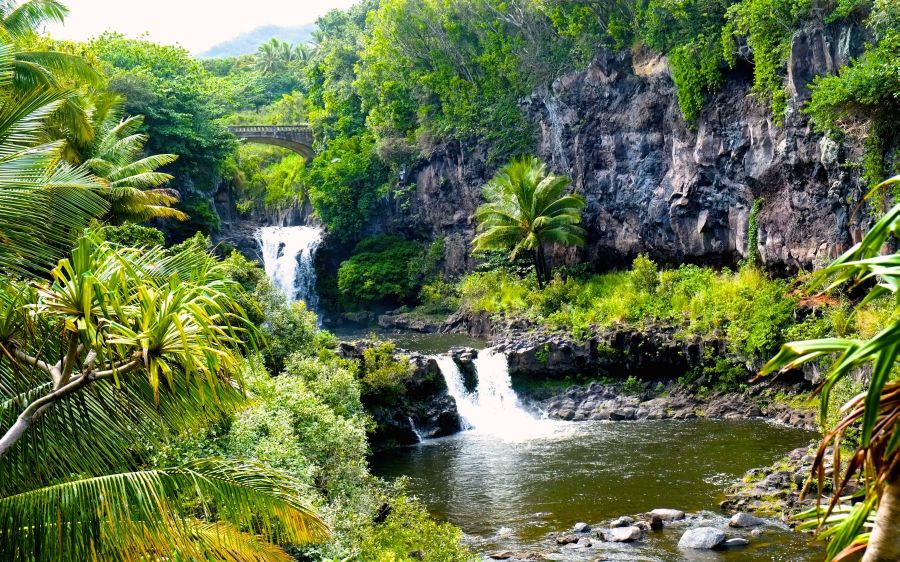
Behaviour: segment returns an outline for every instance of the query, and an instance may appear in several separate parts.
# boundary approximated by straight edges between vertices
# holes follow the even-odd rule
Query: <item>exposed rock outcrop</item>
[[[598,52],[589,68],[563,76],[537,89],[523,104],[538,133],[538,154],[557,171],[571,176],[575,190],[588,198],[584,218],[589,237],[580,257],[600,268],[627,261],[642,251],[664,262],[734,263],[747,253],[749,215],[755,198],[765,199],[758,218],[759,250],[766,264],[775,271],[808,268],[833,258],[855,241],[864,229],[865,213],[853,213],[863,191],[856,169],[846,164],[859,160],[859,147],[837,143],[814,133],[800,109],[809,96],[809,84],[816,74],[832,72],[862,49],[862,31],[857,27],[811,25],[795,34],[787,67],[789,110],[782,124],[775,123],[769,111],[750,94],[751,66],[744,61],[725,78],[722,89],[710,97],[694,127],[682,119],[666,59],[648,52]],[[480,189],[499,163],[488,163],[486,147],[452,141],[441,146],[406,174],[406,182],[415,186],[408,204],[385,209],[399,229],[408,224],[445,238],[445,269],[449,274],[470,270],[469,243],[474,233],[474,212],[480,201]],[[575,250],[554,255],[557,261],[575,259]]]

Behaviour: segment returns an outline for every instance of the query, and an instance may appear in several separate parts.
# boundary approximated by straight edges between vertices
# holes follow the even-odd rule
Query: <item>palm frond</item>
[[[300,495],[301,486],[289,476],[257,464],[216,459],[202,459],[174,468],[115,474],[66,482],[6,497],[0,499],[0,554],[5,559],[27,560],[54,559],[137,558],[148,553],[163,557],[175,555],[183,559],[209,559],[203,543],[215,539],[208,528],[204,533],[205,541],[197,541],[197,526],[190,515],[200,512],[208,521],[225,521],[279,544],[303,544],[321,540],[328,536],[328,527]]]

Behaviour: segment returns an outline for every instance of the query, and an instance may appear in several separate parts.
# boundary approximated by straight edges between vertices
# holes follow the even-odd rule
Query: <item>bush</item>
[[[405,360],[395,358],[395,345],[391,342],[385,342],[373,341],[371,345],[364,350],[363,357],[360,366],[360,378],[363,396],[377,399],[382,402],[392,403],[406,392],[406,384],[412,375],[412,366]]]
[[[386,301],[402,301],[411,297],[420,283],[422,255],[422,247],[418,244],[393,235],[377,235],[364,240],[355,247],[352,257],[341,264],[338,271],[338,287],[344,304],[349,308],[355,308],[358,304]]]
[[[120,226],[106,226],[102,232],[107,241],[125,246],[138,248],[143,247],[148,247],[163,246],[165,242],[164,236],[162,232],[155,228],[130,223],[126,223]]]

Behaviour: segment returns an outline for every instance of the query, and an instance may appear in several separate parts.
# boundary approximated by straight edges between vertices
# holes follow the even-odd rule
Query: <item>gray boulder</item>
[[[579,533],[583,533],[590,532],[591,528],[587,523],[581,522],[577,522],[573,528],[574,532]]]
[[[648,513],[649,517],[658,516],[663,521],[672,521],[684,519],[685,513],[681,510],[662,508],[657,508]]]
[[[640,528],[633,526],[627,527],[619,527],[610,529],[604,533],[604,537],[607,541],[614,542],[632,542],[638,540],[642,537],[643,533]]]
[[[716,547],[725,541],[725,534],[722,530],[710,527],[700,527],[687,530],[682,536],[678,544],[678,548],[695,549],[711,549]]]
[[[610,527],[614,528],[631,526],[635,522],[634,518],[627,516],[621,516],[615,520],[610,523]]]
[[[741,528],[746,527],[756,527],[764,525],[766,521],[760,518],[744,512],[740,512],[734,514],[730,519],[728,525],[731,527]]]

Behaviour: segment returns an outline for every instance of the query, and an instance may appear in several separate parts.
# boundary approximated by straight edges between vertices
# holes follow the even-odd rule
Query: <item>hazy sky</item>
[[[178,43],[196,54],[220,42],[263,25],[297,25],[315,21],[319,16],[334,8],[345,8],[354,4],[355,0],[63,0],[70,10],[65,26],[48,26],[48,31],[56,38],[86,40],[110,29],[131,36],[137,36],[147,32],[152,40],[163,43]]]

